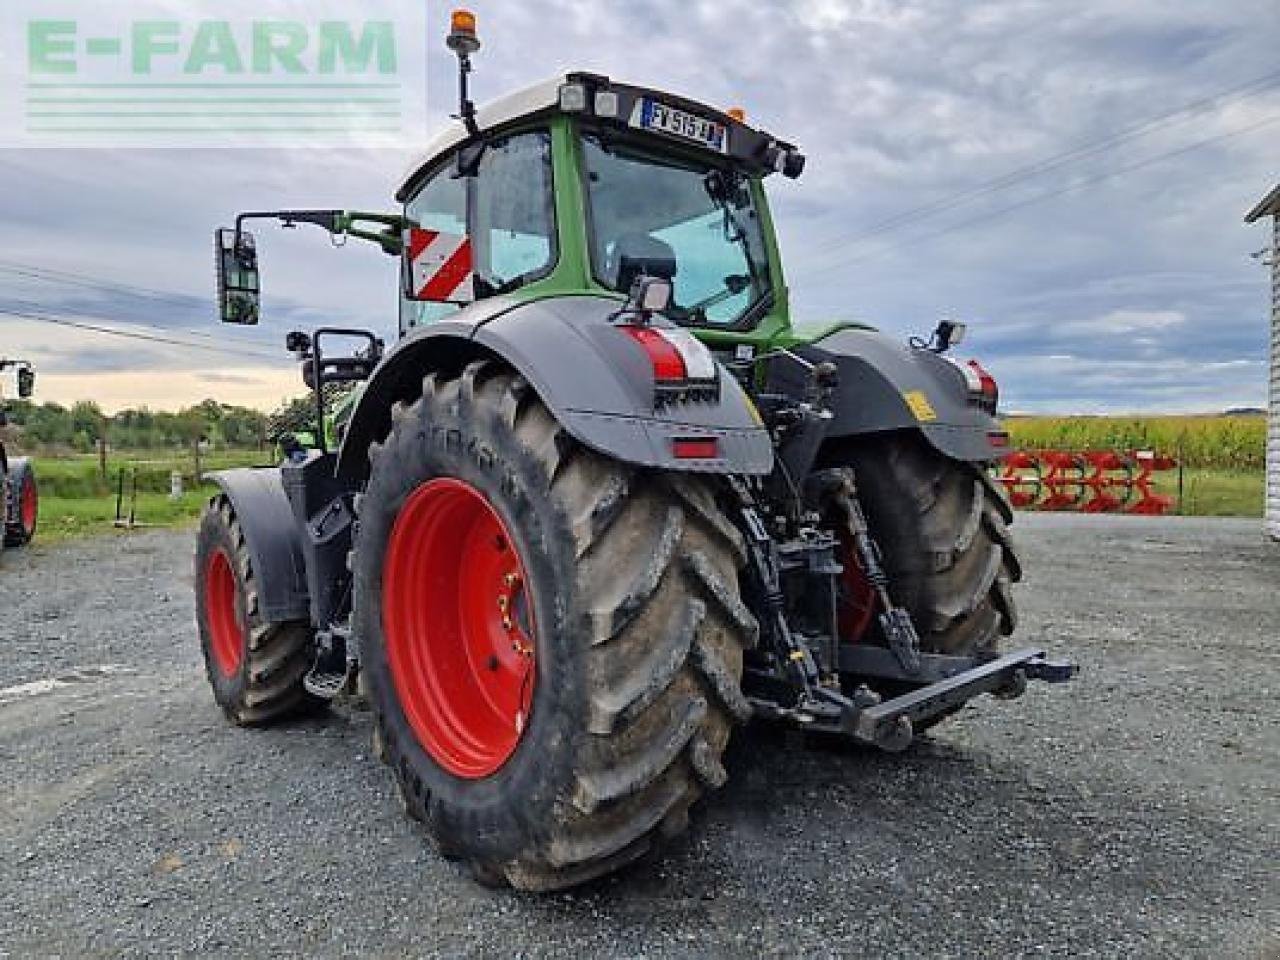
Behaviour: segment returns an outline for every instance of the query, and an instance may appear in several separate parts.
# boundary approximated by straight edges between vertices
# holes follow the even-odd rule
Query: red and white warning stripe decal
[[[472,244],[467,235],[452,234],[421,228],[412,228],[405,231],[404,243],[408,252],[411,286],[415,299],[437,302],[471,303],[474,299]]]
[[[717,378],[717,370],[714,356],[704,344],[683,328],[653,328],[678,352],[685,367],[687,378],[694,380],[712,380]]]
[[[651,362],[655,379],[658,383],[678,383],[686,381],[706,381],[718,379],[716,361],[708,348],[684,329],[629,324],[616,327],[642,347]]]

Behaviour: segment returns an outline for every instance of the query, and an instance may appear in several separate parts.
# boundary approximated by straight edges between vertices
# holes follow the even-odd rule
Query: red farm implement
[[[1094,513],[1127,513],[1143,515],[1162,515],[1172,511],[1177,503],[1176,497],[1155,492],[1157,473],[1176,469],[1178,460],[1147,450],[1126,452],[1098,451],[1021,450],[1012,452],[1003,458],[998,480],[1005,488],[1014,506],[1024,509]]]

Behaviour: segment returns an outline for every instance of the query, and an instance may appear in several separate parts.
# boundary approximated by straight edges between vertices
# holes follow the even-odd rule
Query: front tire
[[[733,722],[747,719],[752,709],[739,689],[743,647],[754,642],[755,623],[738,599],[736,571],[742,559],[742,540],[718,512],[709,486],[694,478],[637,470],[589,451],[569,438],[524,380],[495,362],[476,362],[454,378],[427,376],[419,401],[394,408],[391,434],[370,449],[371,480],[359,504],[359,526],[353,559],[355,627],[381,743],[409,814],[423,822],[443,853],[468,862],[479,880],[538,890],[564,888],[598,877],[642,856],[660,837],[683,830],[691,803],[726,779],[721,760]]]
[[[256,575],[240,522],[227,496],[218,494],[205,508],[198,534],[195,567],[197,620],[207,676],[216,701],[228,718],[239,725],[260,725],[302,711],[318,702],[304,689],[303,681],[313,662],[312,630],[307,622],[265,622],[260,614]]]
[[[8,480],[9,502],[5,504],[6,516],[4,531],[4,546],[9,547],[26,546],[34,537],[38,521],[39,492],[35,475],[29,460],[23,458],[12,461],[8,469]]]

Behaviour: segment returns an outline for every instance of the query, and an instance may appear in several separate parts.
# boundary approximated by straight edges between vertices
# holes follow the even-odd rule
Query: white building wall
[[[1270,376],[1265,525],[1267,534],[1274,539],[1280,540],[1280,215],[1272,217],[1273,229],[1273,241],[1270,258],[1272,275]]]

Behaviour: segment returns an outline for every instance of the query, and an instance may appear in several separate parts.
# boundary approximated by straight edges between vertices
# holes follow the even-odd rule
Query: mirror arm
[[[388,254],[398,256],[401,251],[400,233],[408,223],[405,217],[397,214],[334,210],[286,210],[282,211],[253,211],[241,213],[236,217],[235,249],[240,249],[244,232],[244,224],[247,220],[260,219],[276,219],[286,228],[292,228],[301,223],[313,224],[322,228],[334,236],[348,236],[378,244]],[[379,224],[389,229],[377,231],[362,228],[357,224]]]
[[[405,217],[398,214],[359,212],[344,213],[341,224],[343,235],[378,244],[387,255],[399,257],[403,248],[402,233],[413,224]],[[374,224],[384,226],[382,230],[367,229],[360,224]]]
[[[282,227],[291,228],[302,222],[317,225],[335,235],[342,233],[345,212],[340,210],[287,210],[285,211],[256,211],[244,212],[237,215],[235,229],[235,249],[240,250],[244,231],[243,226],[245,221],[255,219],[275,219],[280,221]]]

